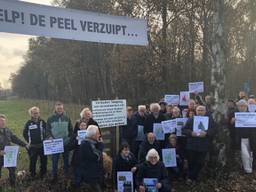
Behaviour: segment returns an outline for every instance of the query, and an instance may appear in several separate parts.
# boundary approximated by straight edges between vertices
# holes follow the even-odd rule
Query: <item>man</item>
[[[4,150],[5,146],[10,146],[12,142],[23,147],[26,147],[26,149],[29,149],[29,145],[27,145],[15,135],[12,133],[10,129],[6,127],[6,121],[7,119],[5,115],[1,114],[0,115],[0,179],[1,177],[1,170],[4,163]],[[11,186],[14,186],[15,184],[16,177],[15,176],[15,169],[14,167],[10,167],[8,168],[9,172],[9,178]]]
[[[59,102],[56,102],[55,107],[55,112],[52,116],[48,118],[47,123],[47,137],[51,139],[58,139],[62,138],[64,143],[64,151],[63,155],[64,165],[64,172],[66,177],[68,177],[69,161],[69,149],[68,145],[72,136],[72,132],[73,132],[71,121],[69,117],[65,114],[64,107],[63,103]],[[53,178],[52,182],[55,183],[57,180],[58,163],[60,154],[55,154],[53,155],[52,156],[52,174]]]
[[[98,127],[94,125],[90,125],[87,129],[87,138],[81,143],[79,151],[80,156],[79,159],[79,166],[81,174],[81,181],[86,183],[88,187],[88,191],[98,192],[102,192],[103,174],[104,176],[103,169],[103,144],[101,136]]]
[[[131,148],[132,153],[134,154],[137,159],[138,154],[139,146],[141,143],[145,138],[144,131],[145,125],[145,121],[147,117],[146,110],[146,106],[144,105],[139,105],[138,107],[138,111],[133,115],[132,122],[132,139],[133,137]]]
[[[182,129],[182,133],[186,135],[188,137],[187,139],[187,143],[186,147],[188,155],[189,176],[188,177],[187,184],[191,184],[197,181],[200,172],[204,165],[205,158],[209,149],[210,143],[215,133],[215,125],[213,120],[210,115],[209,118],[208,131],[201,131],[198,133],[193,131],[193,127],[194,117],[189,119],[186,124],[184,128]],[[199,116],[207,116],[206,113],[206,107],[201,105],[198,105],[196,109],[196,115]]]
[[[131,106],[128,106],[127,109],[127,125],[119,127],[121,128],[120,131],[120,136],[121,140],[120,144],[124,143],[128,143],[130,147],[131,145],[132,147],[133,134],[132,134],[133,132],[132,127],[133,129],[132,125],[133,109]]]
[[[160,122],[165,121],[165,117],[163,113],[160,112],[161,108],[159,104],[157,103],[152,103],[150,106],[150,108],[151,114],[149,114],[145,121],[145,128],[144,130],[145,134],[151,132],[153,132],[153,129],[154,123],[162,123]]]
[[[27,121],[24,127],[23,134],[24,139],[30,144],[29,154],[30,162],[29,168],[30,172],[32,178],[34,178],[36,174],[36,168],[37,158],[40,157],[40,177],[43,178],[47,171],[47,157],[44,153],[43,146],[43,142],[46,138],[46,122],[42,119],[40,117],[40,110],[39,108],[34,106],[28,110],[31,119]]]
[[[155,137],[154,133],[151,132],[147,134],[147,137],[145,141],[141,143],[140,148],[139,147],[138,159],[139,163],[141,163],[145,161],[146,157],[147,154],[149,150],[153,148],[157,150],[160,155],[161,153],[160,145],[158,141],[156,141],[156,137]]]

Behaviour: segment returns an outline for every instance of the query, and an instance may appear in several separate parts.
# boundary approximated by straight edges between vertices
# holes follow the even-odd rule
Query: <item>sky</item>
[[[24,62],[23,57],[26,52],[28,48],[28,39],[32,37],[32,36],[13,34],[4,33],[0,32],[0,85],[5,88],[9,88],[12,86],[11,85],[9,81],[10,74],[13,73],[17,72]],[[23,0],[23,1],[41,4],[50,5],[51,5],[51,0]]]

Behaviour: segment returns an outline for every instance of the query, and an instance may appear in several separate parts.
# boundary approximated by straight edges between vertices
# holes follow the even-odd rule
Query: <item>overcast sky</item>
[[[8,80],[10,76],[10,74],[17,71],[21,66],[23,62],[23,56],[26,52],[28,48],[28,39],[33,36],[18,35],[14,34],[2,33],[0,31],[0,83],[4,88],[10,87],[10,84]],[[34,3],[50,5],[51,0],[23,0],[25,1]]]

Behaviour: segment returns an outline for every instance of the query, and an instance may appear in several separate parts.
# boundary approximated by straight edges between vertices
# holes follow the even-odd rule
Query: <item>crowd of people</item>
[[[131,106],[127,106],[127,125],[120,127],[120,149],[113,159],[113,164],[112,177],[115,188],[117,191],[117,173],[121,171],[129,171],[133,173],[134,190],[141,192],[146,192],[147,190],[143,182],[143,178],[157,178],[156,188],[161,192],[171,192],[171,184],[173,180],[183,180],[188,185],[193,185],[199,181],[199,176],[200,172],[204,166],[209,149],[217,132],[217,128],[212,116],[214,109],[214,100],[211,96],[207,96],[203,99],[200,95],[196,95],[195,99],[190,99],[187,106],[169,105],[162,100],[157,103],[152,103],[149,107],[140,104],[135,112]],[[13,143],[26,148],[28,152],[30,177],[35,178],[37,174],[36,171],[37,159],[40,158],[40,177],[44,178],[47,172],[47,157],[44,153],[43,145],[43,141],[51,139],[62,138],[64,145],[64,152],[61,154],[55,154],[51,156],[52,164],[52,183],[58,182],[59,159],[62,154],[64,165],[64,172],[66,179],[70,178],[70,168],[72,168],[72,182],[75,188],[79,189],[82,183],[86,184],[90,191],[98,192],[103,191],[104,178],[103,157],[103,137],[97,122],[93,119],[92,114],[89,108],[85,108],[81,111],[79,120],[76,121],[73,127],[70,119],[65,112],[63,103],[56,102],[53,115],[45,122],[40,116],[40,110],[37,106],[29,109],[30,118],[25,124],[23,132],[24,142],[12,133],[6,124],[7,118],[4,114],[0,114],[0,175],[3,164],[4,147]],[[232,148],[241,150],[242,160],[245,172],[249,174],[256,165],[256,155],[252,155],[256,150],[254,129],[246,128],[237,129],[234,125],[235,121],[234,114],[237,112],[248,112],[248,106],[256,103],[255,99],[252,95],[248,100],[244,92],[240,92],[238,100],[228,100],[226,113]],[[182,128],[181,135],[176,134],[178,130],[165,134],[164,140],[158,140],[153,130],[154,124],[182,117],[188,120]],[[176,149],[176,167],[165,167],[162,157],[162,149],[170,149]],[[197,132],[193,132],[194,120],[194,116],[205,116],[209,118],[208,129]],[[15,185],[15,168],[8,168],[9,172],[9,177],[11,185]],[[86,136],[80,144],[78,133],[79,130],[86,130]],[[239,147],[246,144],[247,151]],[[249,160],[253,158],[254,162]],[[68,157],[72,154],[72,158]]]

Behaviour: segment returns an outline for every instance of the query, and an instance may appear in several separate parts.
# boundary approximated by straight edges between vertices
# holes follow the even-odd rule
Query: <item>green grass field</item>
[[[42,118],[46,121],[49,116],[53,113],[54,104],[55,103],[46,101],[28,100],[20,100],[17,99],[13,100],[0,100],[0,113],[5,114],[7,117],[7,125],[17,136],[23,140],[24,140],[23,136],[22,135],[24,125],[29,118],[30,120],[30,117],[28,113],[28,109],[33,106],[37,106],[40,108],[41,118]],[[29,163],[29,159],[27,153],[27,152],[24,148],[20,148],[20,153],[18,158],[18,162],[17,171],[20,170],[28,170]],[[66,111],[72,120],[72,122],[79,118],[79,114],[82,107],[77,105],[76,105],[66,104],[68,105],[64,105]],[[6,178],[8,173],[6,169],[3,169],[3,178]],[[50,167],[50,162],[48,159],[48,164]]]

